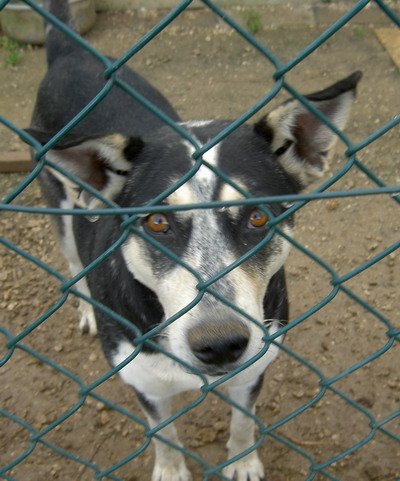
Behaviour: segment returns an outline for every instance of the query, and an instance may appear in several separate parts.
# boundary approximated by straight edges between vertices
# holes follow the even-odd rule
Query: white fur
[[[153,439],[155,447],[155,464],[152,476],[152,481],[189,481],[193,478],[186,466],[184,457],[181,452],[160,440],[155,437]],[[152,428],[156,427],[160,422],[169,418],[171,414],[170,398],[164,398],[150,399],[156,403],[159,419],[155,419],[147,413],[148,424]],[[174,425],[171,423],[158,432],[163,438],[177,445],[181,445]]]
[[[215,121],[213,120],[194,120],[190,121],[182,122],[179,124],[188,128],[193,128],[206,126]]]
[[[145,393],[148,398],[167,398],[185,391],[199,389],[203,384],[202,378],[185,370],[182,366],[164,354],[156,353],[140,353],[133,360],[120,370],[120,375],[124,382],[134,387],[139,391]],[[257,380],[267,367],[276,357],[279,350],[276,345],[271,344],[267,352],[258,360],[226,382],[228,387],[246,387],[253,381]],[[134,345],[126,340],[121,340],[113,357],[113,365],[117,366],[130,356],[135,349]],[[267,331],[272,335],[277,332],[279,326],[274,321]],[[205,376],[209,384],[219,377]],[[161,347],[177,356],[175,352],[169,350],[165,342]],[[281,335],[275,340],[279,344],[282,340]],[[260,350],[263,345],[260,341]]]
[[[237,455],[243,452],[253,445],[255,441],[255,424],[252,418],[238,409],[232,406],[232,411],[230,427],[230,436],[227,444],[228,454],[228,460]],[[249,454],[224,468],[223,474],[230,479],[235,479],[242,481],[258,481],[264,477],[264,469],[263,465],[258,457],[257,452],[255,450]],[[237,404],[249,410],[247,403],[252,385],[247,386],[233,387],[229,388],[229,397]],[[255,407],[253,406],[250,413],[255,414]]]
[[[221,189],[219,196],[219,201],[226,202],[232,201],[239,200],[243,199],[244,197],[239,191],[229,184],[224,184]],[[240,206],[231,206],[233,207],[222,208],[228,212],[232,219],[237,219],[240,213]],[[246,188],[239,179],[234,178],[233,181],[240,187],[246,190]]]
[[[71,274],[75,276],[80,273],[83,269],[79,256],[73,232],[72,216],[62,216],[62,220],[64,231],[61,240],[61,244],[64,255],[68,261]],[[88,330],[91,335],[95,335],[97,332],[97,328],[95,316],[93,308],[89,303],[80,298],[79,301],[79,308],[81,315],[79,326],[82,331]],[[85,278],[81,278],[76,284],[76,288],[81,292],[90,298],[90,291]],[[67,198],[60,203],[60,208],[65,209],[71,209],[74,205],[71,199]]]
[[[137,280],[149,288],[153,288],[157,283],[157,278],[154,274],[150,260],[146,250],[147,246],[145,241],[136,236],[130,236],[127,241],[123,244],[121,249],[128,269]]]
[[[210,170],[206,165],[202,165],[193,178],[188,183],[200,182],[208,187],[209,191],[212,192],[213,187],[217,181],[217,177],[212,170]],[[216,167],[218,164],[218,159],[220,143],[210,149],[201,156],[206,161],[211,165]],[[189,142],[183,139],[182,143],[186,148],[191,158],[195,150],[194,146]],[[201,143],[196,139],[199,144]]]
[[[195,192],[192,188],[189,183],[185,183],[176,190],[166,198],[166,202],[171,205],[182,205],[186,204],[195,203],[199,201],[199,200]]]

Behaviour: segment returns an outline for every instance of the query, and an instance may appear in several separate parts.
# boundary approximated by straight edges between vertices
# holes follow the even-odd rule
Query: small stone
[[[8,272],[4,271],[2,272],[0,272],[0,281],[4,281],[3,282],[7,280],[8,276]]]
[[[109,423],[110,419],[110,416],[107,411],[103,410],[100,414],[100,422],[103,426]]]
[[[326,209],[329,211],[334,211],[338,209],[339,205],[339,201],[336,199],[331,199],[326,202]]]
[[[47,417],[43,414],[40,415],[38,420],[40,425],[43,426],[47,424],[48,422]]]
[[[323,351],[327,351],[329,350],[329,346],[327,342],[323,341],[321,342],[321,346],[323,350]]]
[[[369,393],[371,394],[364,394],[355,400],[358,402],[358,403],[367,408],[371,408],[374,406],[375,400],[375,396],[373,392]]]
[[[370,481],[374,481],[380,479],[382,472],[381,468],[378,465],[372,464],[365,466],[364,472],[367,476],[367,477]]]

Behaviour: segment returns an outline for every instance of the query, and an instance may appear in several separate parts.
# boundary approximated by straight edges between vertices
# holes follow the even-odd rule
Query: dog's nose
[[[202,363],[215,365],[219,366],[237,361],[244,352],[249,341],[250,334],[248,328],[240,321],[231,322],[230,321],[213,323],[209,322],[200,324],[190,329],[188,337],[190,347],[193,353]]]

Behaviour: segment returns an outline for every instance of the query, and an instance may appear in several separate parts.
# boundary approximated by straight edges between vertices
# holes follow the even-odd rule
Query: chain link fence
[[[285,233],[280,227],[280,223],[310,202],[318,200],[379,195],[391,196],[394,203],[399,204],[399,187],[387,185],[358,158],[359,152],[396,127],[400,121],[399,115],[357,144],[353,143],[285,79],[285,75],[338,32],[355,16],[371,3],[378,7],[395,25],[399,26],[400,20],[386,2],[364,0],[356,2],[347,13],[328,28],[288,63],[282,63],[269,49],[258,41],[243,27],[211,0],[201,0],[202,4],[229,26],[252,48],[258,51],[266,61],[274,65],[274,87],[258,102],[205,145],[200,146],[184,127],[176,123],[117,76],[118,69],[150,42],[188,8],[193,0],[186,0],[179,3],[154,27],[115,61],[109,60],[86,41],[32,0],[24,0],[26,4],[67,35],[104,65],[105,86],[90,103],[43,147],[24,131],[5,117],[1,117],[1,123],[16,134],[34,149],[36,165],[17,187],[3,199],[0,210],[36,214],[60,215],[60,210],[17,204],[18,198],[46,166],[51,166],[102,201],[108,207],[91,210],[69,209],[62,214],[101,216],[120,216],[123,233],[116,243],[75,277],[68,279],[50,265],[3,237],[0,241],[3,246],[32,263],[52,277],[60,293],[58,301],[18,334],[0,326],[2,341],[0,365],[5,367],[18,349],[69,379],[75,385],[79,401],[40,431],[8,410],[1,408],[1,414],[8,422],[16,424],[29,435],[29,448],[0,467],[0,478],[15,481],[12,470],[25,460],[40,446],[89,469],[97,481],[106,479],[123,481],[115,472],[142,454],[148,447],[153,437],[173,446],[201,468],[204,481],[212,478],[227,479],[221,472],[224,467],[259,447],[271,438],[301,456],[309,466],[305,480],[324,479],[339,481],[329,470],[331,466],[361,449],[379,433],[393,443],[400,444],[400,438],[391,423],[400,417],[399,409],[379,420],[366,407],[338,388],[339,382],[380,357],[400,341],[400,331],[395,323],[348,287],[346,283],[379,262],[400,247],[400,241],[394,243],[365,262],[341,276],[323,259]],[[280,349],[320,379],[318,393],[310,400],[272,424],[247,411],[232,401],[219,387],[229,379],[247,367],[248,363],[210,384],[202,376],[203,384],[198,397],[152,430],[143,419],[99,394],[96,389],[119,371],[129,362],[133,362],[145,343],[194,372],[193,368],[151,340],[170,324],[193,307],[208,293],[232,309],[237,310],[236,306],[212,289],[215,282],[263,248],[275,234],[281,235],[328,274],[331,286],[329,294],[273,335],[264,328],[264,347],[251,363],[262,357],[281,334],[294,330],[308,318],[331,302],[338,293],[342,293],[379,321],[387,339],[382,347],[333,377],[327,377],[321,369],[284,344]],[[178,133],[194,147],[194,167],[170,188],[144,207],[123,208],[104,198],[91,187],[47,159],[45,154],[96,106],[113,89],[121,89],[140,103]],[[342,168],[311,193],[259,198],[252,197],[225,174],[202,158],[205,153],[262,109],[281,91],[285,91],[300,102],[333,130],[346,147],[346,162]],[[144,335],[128,321],[77,290],[76,283],[120,247],[129,235],[141,236],[175,262],[191,272],[198,280],[198,294],[191,304]],[[140,214],[164,211],[220,208],[229,205],[267,205],[276,202],[287,202],[293,204],[285,213],[275,217],[268,211],[271,220],[269,233],[264,240],[222,272],[210,279],[204,279],[177,256],[135,226]],[[135,332],[137,348],[125,361],[88,385],[73,372],[27,345],[27,338],[59,309],[71,295],[82,298]],[[248,450],[223,463],[212,465],[194,452],[174,444],[162,437],[161,429],[176,419],[188,413],[205,400],[210,392],[255,420],[258,430],[256,443]],[[90,460],[75,454],[47,440],[46,436],[82,408],[89,398],[99,401],[125,418],[143,427],[146,440],[138,448],[112,465],[102,468]],[[368,420],[369,433],[353,445],[322,462],[318,462],[307,449],[279,433],[279,428],[317,404],[329,391]],[[213,202],[205,204],[170,206],[161,205],[162,201],[191,178],[204,164],[220,178],[239,191],[245,199],[229,203]],[[358,170],[368,177],[375,187],[366,189],[328,190],[351,170]],[[244,312],[239,313],[250,321],[257,322]],[[2,0],[0,10],[9,2]]]

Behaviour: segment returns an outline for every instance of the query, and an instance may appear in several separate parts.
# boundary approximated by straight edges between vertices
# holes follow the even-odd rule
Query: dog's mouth
[[[214,377],[221,377],[228,374],[228,373],[232,371],[230,371],[214,370],[205,370],[204,374],[207,376]]]
[[[233,369],[235,368],[230,369],[218,367],[212,368],[213,367],[208,367],[196,365],[193,365],[193,370],[187,367],[181,365],[182,369],[189,374],[196,374],[196,373],[209,377],[221,377],[226,375],[235,370]]]

